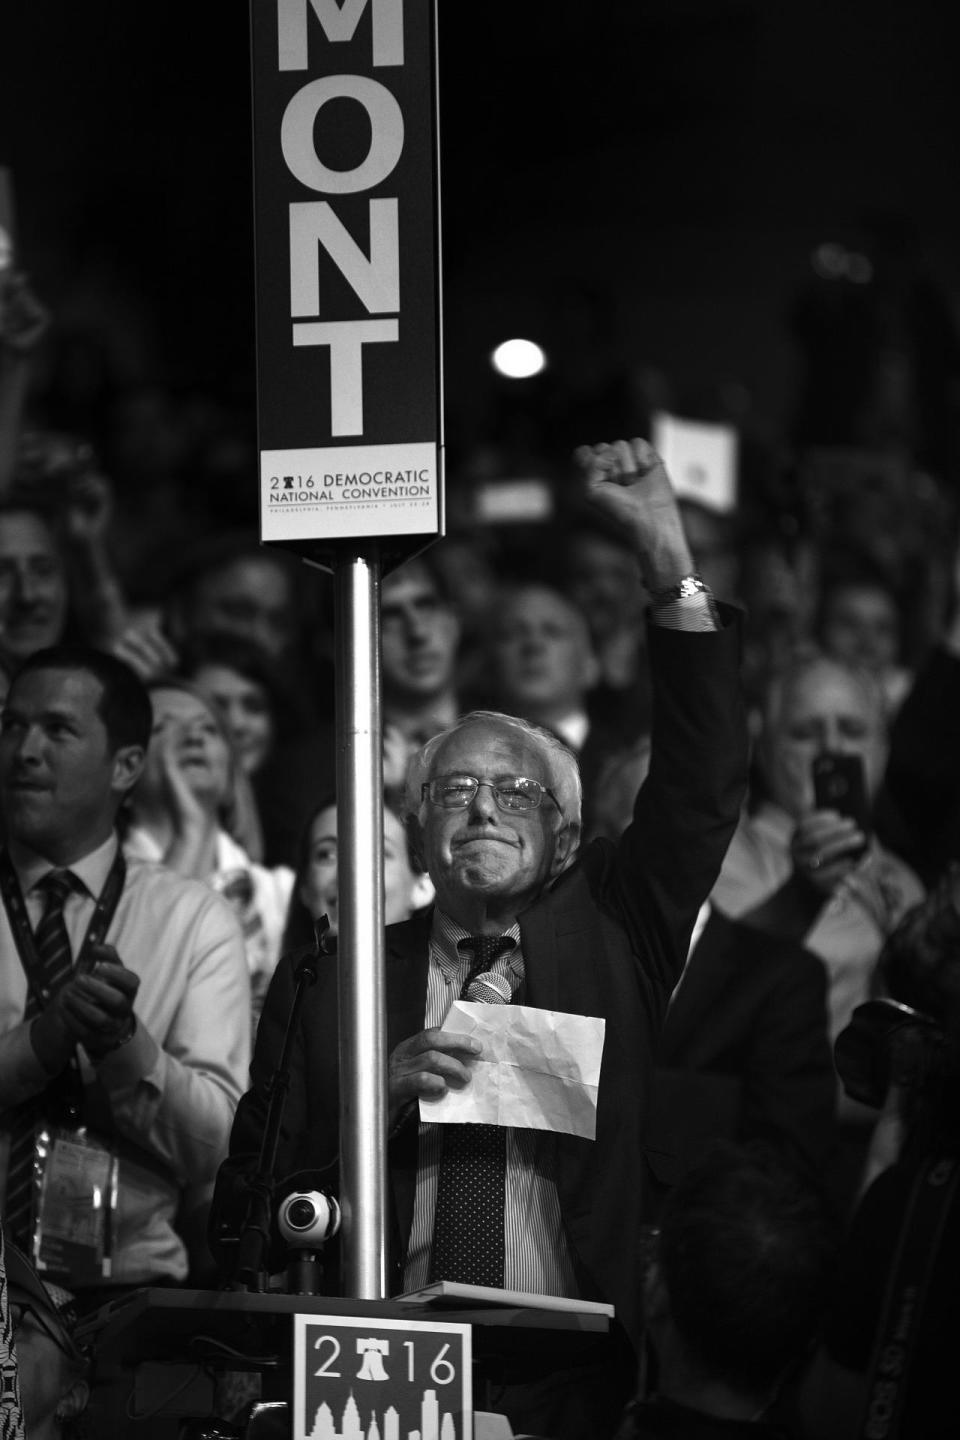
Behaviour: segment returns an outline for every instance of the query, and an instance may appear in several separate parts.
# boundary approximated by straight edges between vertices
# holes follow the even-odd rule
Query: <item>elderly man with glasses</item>
[[[538,1367],[526,1360],[487,1374],[487,1405],[507,1415],[516,1429],[555,1437],[609,1435],[634,1382],[643,1260],[644,1122],[655,1036],[685,959],[693,922],[714,881],[739,814],[746,774],[746,734],[739,691],[737,626],[719,610],[694,569],[670,483],[658,456],[641,440],[578,451],[588,493],[629,532],[651,601],[651,656],[656,687],[652,763],[631,825],[617,845],[602,839],[580,849],[580,784],[575,758],[555,737],[511,716],[474,711],[428,742],[409,764],[406,800],[410,831],[437,891],[433,912],[387,929],[388,1137],[396,1292],[442,1279],[614,1303],[618,1322],[599,1355],[572,1367],[556,1354]],[[444,1029],[444,1018],[455,998],[509,1002],[606,1020],[595,1140],[531,1129],[423,1124],[416,1103],[468,1085],[478,1043]],[[335,1165],[339,1116],[336,975],[324,973],[303,1007],[279,1154],[280,1174]],[[215,1214],[225,1216],[239,1179],[255,1164],[268,1102],[268,1086],[291,1008],[292,966],[280,964],[261,1022],[250,1090],[240,1104]]]

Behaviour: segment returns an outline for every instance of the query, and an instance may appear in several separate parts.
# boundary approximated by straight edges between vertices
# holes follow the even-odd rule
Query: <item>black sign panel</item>
[[[261,537],[320,561],[342,541],[383,538],[394,555],[413,552],[442,531],[442,449],[435,31],[435,0],[251,0],[254,107],[255,208]]]

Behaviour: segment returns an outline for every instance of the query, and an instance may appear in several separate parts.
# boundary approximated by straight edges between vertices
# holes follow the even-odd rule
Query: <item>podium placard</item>
[[[433,1415],[425,1390],[437,1389],[438,1440],[448,1440],[442,1429],[443,1414],[455,1412],[444,1396],[457,1384],[459,1401],[491,1410],[489,1386],[498,1382],[504,1363],[536,1372],[580,1364],[609,1338],[610,1318],[593,1307],[573,1312],[512,1304],[473,1304],[465,1297],[462,1307],[437,1309],[437,1303],[408,1300],[363,1301],[331,1296],[156,1288],[140,1289],[88,1316],[78,1328],[78,1338],[96,1348],[98,1384],[90,1407],[97,1434],[120,1434],[133,1416],[142,1440],[164,1440],[176,1436],[179,1417],[215,1413],[214,1378],[220,1370],[259,1373],[263,1401],[291,1404],[298,1326],[313,1339],[328,1333],[340,1341],[343,1369],[349,1359],[354,1371],[363,1367],[356,1342],[368,1338],[390,1340],[390,1354],[381,1356],[388,1375],[399,1357],[401,1374]],[[333,1424],[336,1434],[362,1440],[367,1434],[371,1415],[362,1414],[360,1431],[342,1429],[342,1407]],[[322,1367],[333,1353],[331,1344],[309,1350],[314,1370]],[[411,1431],[420,1431],[423,1416],[418,1409],[416,1424],[399,1427],[395,1440],[406,1440]],[[316,1412],[305,1433],[315,1440]],[[470,1337],[463,1351],[455,1338],[462,1332]],[[454,1440],[470,1434],[456,1422]],[[391,1435],[377,1419],[380,1440]]]
[[[436,26],[436,0],[359,0],[343,6],[331,0],[251,0],[260,521],[261,538],[324,564],[353,539],[380,538],[387,559],[403,559],[442,534],[443,516]]]
[[[417,1433],[421,1440],[472,1440],[471,1326],[437,1321],[408,1321],[384,1318],[297,1314],[294,1325],[293,1440],[332,1440],[345,1436],[400,1440]]]

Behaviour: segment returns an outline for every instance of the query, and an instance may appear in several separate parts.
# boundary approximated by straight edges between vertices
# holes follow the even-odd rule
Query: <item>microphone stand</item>
[[[256,1171],[247,1183],[249,1194],[244,1222],[239,1235],[232,1290],[264,1291],[264,1258],[269,1245],[276,1158],[284,1103],[289,1089],[289,1074],[294,1039],[306,989],[316,983],[320,956],[329,954],[324,936],[329,927],[329,918],[325,915],[314,923],[315,947],[302,955],[295,968],[295,990],[286,1027],[282,1049],[268,1087],[269,1100]]]

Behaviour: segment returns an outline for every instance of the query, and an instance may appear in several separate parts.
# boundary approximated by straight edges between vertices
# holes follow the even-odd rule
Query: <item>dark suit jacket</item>
[[[632,1340],[637,1341],[642,1260],[643,1121],[656,1036],[670,993],[682,967],[694,918],[716,877],[739,814],[746,776],[746,733],[740,695],[738,626],[734,622],[719,633],[684,633],[657,629],[651,637],[651,655],[657,684],[653,758],[649,778],[637,800],[634,822],[617,845],[601,839],[584,848],[574,865],[519,917],[529,1005],[607,1019],[599,1092],[596,1141],[560,1136],[558,1185],[562,1214],[585,1296],[611,1301]],[[278,1157],[278,1174],[336,1164],[339,1120],[336,975],[332,961],[307,995],[301,1016]],[[228,1211],[237,1176],[254,1167],[267,1105],[267,1086],[282,1040],[292,994],[292,966],[281,962],[266,1000],[251,1071],[252,1087],[240,1103],[214,1206],[213,1230]],[[424,1027],[430,916],[388,928],[386,962],[387,1051]],[[412,1217],[417,1145],[416,1117],[389,1142],[395,1288],[400,1289],[402,1256]]]
[[[880,840],[908,862],[928,886],[935,884],[948,864],[960,858],[960,747],[956,744],[960,716],[960,658],[940,646],[928,657],[899,709],[893,723],[887,771],[875,808],[875,823]]]
[[[830,1162],[836,1139],[836,1081],[827,1029],[825,968],[819,958],[799,945],[771,938],[712,909],[667,1015],[657,1050],[654,1095],[648,1129],[648,1144],[676,1155],[677,1178],[694,1164],[714,1139],[767,1141],[818,1178]]]

